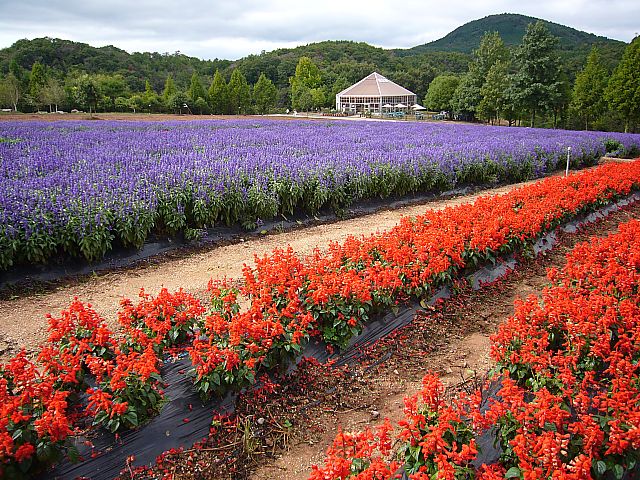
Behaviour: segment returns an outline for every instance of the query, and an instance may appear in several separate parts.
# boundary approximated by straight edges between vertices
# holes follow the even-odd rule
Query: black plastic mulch
[[[117,476],[124,467],[126,458],[135,454],[134,466],[151,465],[157,457],[168,449],[190,446],[208,435],[214,413],[232,413],[238,395],[230,392],[225,398],[203,403],[194,391],[192,380],[187,373],[191,366],[187,355],[177,360],[166,362],[162,369],[162,376],[168,386],[165,390],[167,402],[159,414],[147,424],[137,430],[124,433],[117,442],[114,435],[101,431],[90,438],[96,452],[102,452],[92,458],[92,449],[84,444],[86,438],[78,438],[75,443],[85,461],[74,465],[66,461],[40,478],[67,480],[83,477],[95,480],[110,480]],[[421,306],[417,301],[401,308],[395,313],[381,314],[365,325],[359,336],[353,338],[347,348],[336,354],[330,354],[323,342],[314,340],[305,347],[303,357],[312,357],[321,362],[334,359],[338,365],[356,362],[366,348],[395,330],[411,323]],[[516,260],[511,256],[493,265],[484,266],[467,278],[476,291],[484,284],[493,282],[516,266]],[[566,232],[572,232],[640,199],[640,193],[636,193],[615,203],[604,207],[595,212],[572,221],[558,228]],[[484,449],[477,462],[491,463],[497,459],[500,453],[493,445],[493,437],[488,432],[480,441]],[[552,231],[536,242],[533,250],[537,254],[555,246],[557,234]],[[437,299],[450,297],[449,289],[443,286],[427,302],[432,305]],[[487,400],[498,391],[498,387],[493,386],[487,390]]]

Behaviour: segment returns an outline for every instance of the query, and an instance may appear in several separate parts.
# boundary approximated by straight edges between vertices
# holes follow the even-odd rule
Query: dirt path
[[[421,379],[428,370],[437,372],[447,386],[462,389],[471,388],[492,366],[490,355],[490,337],[501,323],[514,313],[514,299],[538,295],[547,284],[546,270],[550,267],[561,267],[566,263],[565,255],[578,243],[594,235],[604,236],[617,231],[618,224],[640,217],[640,203],[626,210],[618,212],[576,234],[561,234],[556,248],[535,260],[522,265],[500,282],[475,292],[467,292],[446,302],[441,309],[418,316],[413,323],[381,342],[371,354],[371,358],[380,358],[385,352],[394,351],[389,359],[374,370],[367,373],[367,365],[356,366],[353,376],[345,384],[338,386],[329,398],[325,399],[309,417],[313,418],[313,425],[305,425],[286,451],[270,461],[261,465],[249,478],[253,480],[302,480],[308,478],[312,465],[324,463],[326,449],[335,437],[339,426],[348,431],[362,430],[366,426],[378,425],[386,416],[395,426],[403,416],[404,398],[419,391]],[[320,431],[314,435],[308,431]]]
[[[487,190],[477,194],[384,211],[365,216],[329,224],[255,238],[241,243],[220,247],[178,259],[172,259],[153,265],[86,278],[77,283],[46,292],[0,301],[0,316],[3,320],[0,330],[0,360],[6,359],[24,345],[29,351],[46,338],[46,314],[58,315],[76,295],[80,300],[91,303],[115,329],[115,319],[122,297],[136,298],[141,288],[154,295],[163,287],[173,291],[181,287],[197,295],[203,295],[209,279],[241,278],[243,264],[252,264],[254,254],[261,255],[271,252],[274,248],[290,246],[300,254],[307,254],[316,248],[323,248],[331,241],[341,241],[350,235],[358,236],[386,230],[396,225],[402,216],[414,216],[430,209],[438,209],[470,202],[481,195],[506,193],[524,183]]]

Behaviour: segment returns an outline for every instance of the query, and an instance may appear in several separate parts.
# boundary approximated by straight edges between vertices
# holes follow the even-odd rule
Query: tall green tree
[[[310,90],[310,93],[313,100],[312,108],[318,109],[323,107],[327,105],[328,99],[327,90],[325,86],[320,86],[322,87],[317,87]]]
[[[232,114],[244,114],[248,113],[251,105],[251,89],[243,73],[237,68],[233,70],[228,86],[229,98],[229,106]]]
[[[156,93],[151,84],[147,79],[145,85],[145,91],[142,96],[145,107],[150,113],[158,110],[161,106],[163,102],[159,95]]]
[[[452,102],[453,110],[466,120],[471,120],[475,117],[477,108],[482,98],[481,93],[481,89],[482,85],[479,80],[480,77],[473,73],[469,72],[462,76],[452,98]]]
[[[508,65],[506,61],[501,60],[497,60],[489,69],[484,83],[480,91],[482,98],[478,106],[477,112],[479,117],[491,122],[492,124],[499,121],[502,112],[506,101],[507,90],[509,86]]]
[[[301,88],[298,90],[296,90],[295,100],[292,99],[292,104],[296,110],[305,111],[309,111],[313,110],[314,106],[314,98],[312,93],[312,89],[306,88]]]
[[[454,94],[452,101],[453,110],[461,114],[469,120],[476,116],[478,108],[483,98],[481,90],[487,79],[487,76],[492,66],[499,62],[506,64],[509,60],[509,53],[499,33],[495,32],[486,32],[481,39],[478,49],[474,50],[472,60],[469,65],[468,71],[462,78]]]
[[[49,105],[49,111],[52,112],[52,106],[56,107],[54,111],[58,111],[58,107],[64,102],[66,98],[66,94],[63,87],[57,79],[50,77],[47,81],[46,85],[41,91],[40,97],[43,104]]]
[[[579,115],[583,122],[585,130],[589,130],[589,125],[591,121],[595,119],[603,113],[606,106],[605,96],[604,96],[608,81],[608,77],[606,69],[600,61],[599,49],[595,45],[588,56],[586,65],[578,74],[576,78],[573,90],[573,98],[571,104],[571,108]]]
[[[478,49],[473,52],[473,62],[480,77],[485,79],[491,68],[498,62],[505,64],[509,59],[509,52],[497,30],[492,32],[485,32],[480,42]]]
[[[254,87],[253,96],[257,113],[262,114],[268,113],[276,104],[277,98],[277,89],[272,81],[266,77],[265,73],[261,73]]]
[[[451,111],[453,108],[453,98],[456,90],[460,82],[460,78],[455,75],[438,75],[430,84],[425,99],[424,98],[425,107],[434,111]]]
[[[304,56],[299,59],[296,67],[295,74],[292,81],[292,84],[303,85],[309,88],[316,88],[322,86],[322,80],[320,71],[318,67],[311,58]]]
[[[605,94],[606,99],[611,108],[621,113],[624,119],[625,131],[626,133],[640,121],[640,36],[636,36],[632,41],[625,49],[622,59],[614,71],[609,81]]]
[[[46,87],[47,81],[47,77],[44,65],[36,61],[32,66],[29,83],[29,93],[31,100],[36,106],[38,109],[42,104],[42,90]]]
[[[554,91],[550,100],[552,119],[554,129],[558,127],[560,122],[566,126],[567,117],[572,97],[572,88],[566,72],[561,70],[558,79],[558,83],[557,87]]]
[[[558,42],[557,38],[552,36],[545,24],[541,20],[528,25],[521,44],[517,49],[515,55],[516,74],[514,76],[514,86],[517,99],[530,115],[530,126],[534,127],[537,114],[547,112],[552,106],[553,101],[561,87],[560,72],[560,61],[556,51]]]
[[[504,94],[501,117],[507,120],[510,127],[516,125],[519,120],[521,119],[523,112],[516,95],[513,77],[515,76],[510,74],[507,78],[507,87]]]
[[[99,89],[93,78],[86,74],[79,78],[76,84],[74,92],[75,99],[81,108],[88,109],[91,114],[96,111],[100,95]]]
[[[187,104],[188,98],[186,94],[180,91],[177,91],[167,99],[166,104],[167,109],[175,113],[183,114],[189,111]]]
[[[309,57],[303,56],[299,60],[293,77],[290,77],[291,95],[292,104],[293,108],[307,111],[322,106],[326,101],[326,93],[323,84],[319,68]]]
[[[94,78],[99,89],[102,94],[111,98],[116,98],[119,96],[129,96],[129,90],[125,78],[120,74],[97,74]]]
[[[133,95],[128,99],[127,104],[128,108],[130,108],[134,113],[141,112],[148,108],[143,95],[139,93]]]
[[[0,104],[12,107],[14,111],[17,111],[18,104],[22,95],[22,90],[21,83],[11,71],[4,79],[0,81]]]
[[[196,101],[193,103],[193,107],[198,114],[200,115],[208,113],[209,109],[209,106],[207,101],[202,97],[198,97]]]
[[[114,102],[114,106],[117,112],[118,111],[125,111],[130,108],[129,98],[123,97],[117,97]]]
[[[101,73],[93,76],[96,85],[101,94],[99,104],[99,108],[109,111],[115,109],[115,100],[119,97],[129,97],[130,95],[126,80],[121,74],[111,74]]]
[[[189,89],[187,91],[187,95],[191,101],[194,105],[199,97],[206,101],[207,99],[207,93],[202,85],[198,73],[194,72],[191,77]]]
[[[229,109],[228,104],[228,91],[226,82],[219,70],[216,70],[211,85],[208,90],[209,104],[212,113],[218,115],[227,113]]]
[[[165,81],[162,97],[163,101],[167,104],[169,101],[169,99],[177,93],[177,88],[174,80],[172,75],[168,75]]]

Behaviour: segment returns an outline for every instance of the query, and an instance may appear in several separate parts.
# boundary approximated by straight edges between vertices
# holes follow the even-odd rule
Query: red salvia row
[[[370,317],[413,296],[420,297],[453,280],[460,271],[529,245],[547,231],[577,214],[593,209],[617,196],[627,194],[640,183],[640,161],[622,165],[608,165],[566,177],[555,177],[512,191],[506,195],[481,197],[473,203],[430,212],[415,218],[405,218],[389,231],[360,238],[350,237],[342,243],[331,243],[326,251],[317,251],[303,259],[290,248],[274,250],[271,254],[255,258],[255,267],[245,266],[242,288],[232,288],[229,284],[212,285],[213,306],[205,322],[206,338],[197,340],[189,351],[195,370],[195,387],[204,395],[252,385],[260,369],[270,369],[302,351],[301,346],[310,336],[321,335],[328,344],[342,348]],[[239,304],[247,305],[241,311]]]
[[[66,447],[66,439],[84,427],[84,418],[89,417],[95,426],[99,425],[113,431],[136,427],[158,412],[163,398],[160,368],[163,348],[175,345],[177,339],[186,338],[184,331],[191,332],[204,310],[199,301],[181,290],[173,294],[163,289],[155,299],[141,291],[141,299],[137,306],[125,299],[119,319],[126,337],[119,342],[99,314],[88,304],[76,300],[57,318],[49,316],[49,340],[40,349],[36,363],[29,360],[23,350],[7,364],[0,366],[0,473],[6,478],[30,478],[31,474],[45,468],[66,453],[73,457],[74,450]],[[84,392],[89,399],[84,403],[79,400]]]
[[[158,411],[163,399],[160,369],[164,352],[186,347],[192,359],[195,387],[204,396],[252,385],[260,372],[276,368],[289,358],[298,355],[309,336],[320,335],[331,345],[343,347],[371,316],[412,296],[423,297],[439,285],[449,283],[461,270],[521,248],[567,219],[628,193],[640,185],[640,161],[622,165],[609,165],[571,175],[567,178],[553,177],[500,196],[482,197],[472,204],[449,208],[403,221],[387,232],[330,244],[327,250],[302,258],[287,248],[256,259],[254,268],[246,266],[240,288],[228,282],[210,284],[211,304],[206,310],[194,297],[182,291],[171,293],[163,289],[156,298],[142,292],[138,304],[124,299],[118,316],[124,338],[119,341],[92,307],[77,300],[57,318],[50,317],[50,338],[33,363],[22,353],[0,369],[0,463],[8,474],[16,476],[45,466],[66,452],[65,438],[74,433],[87,415],[95,424],[114,431],[136,427]],[[83,393],[88,395],[88,406],[78,400]]]
[[[483,410],[481,390],[448,405],[444,400],[444,386],[434,374],[426,375],[420,393],[405,400],[405,419],[399,423],[399,431],[395,437],[404,443],[397,453],[387,450],[389,431],[383,440],[372,439],[367,450],[356,451],[340,447],[346,434],[341,431],[328,452],[324,468],[315,467],[309,479],[320,480],[355,478],[372,480],[399,478],[398,461],[402,461],[409,478],[413,480],[440,479],[501,479],[508,478],[537,479],[633,478],[639,473],[640,439],[640,255],[640,221],[635,220],[620,226],[619,232],[603,239],[594,238],[575,247],[562,271],[549,270],[552,285],[544,290],[541,300],[534,296],[516,303],[515,313],[492,338],[492,356],[497,364],[492,379],[501,383],[497,394]],[[477,438],[491,429],[502,449],[501,457],[493,464],[478,466]],[[361,434],[347,434],[354,438]]]

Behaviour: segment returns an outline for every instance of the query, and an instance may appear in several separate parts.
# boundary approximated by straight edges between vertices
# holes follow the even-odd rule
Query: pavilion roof
[[[374,72],[369,75],[358,82],[339,93],[338,96],[384,96],[382,97],[398,96],[415,95],[414,93],[403,87],[393,82],[376,72]]]

